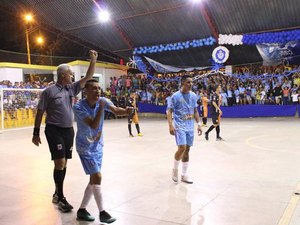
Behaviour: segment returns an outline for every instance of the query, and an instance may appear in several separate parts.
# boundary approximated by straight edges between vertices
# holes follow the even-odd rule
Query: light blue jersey
[[[84,122],[85,119],[89,117],[94,119],[99,108],[99,102],[97,102],[95,108],[91,108],[88,104],[86,98],[73,106],[75,116],[77,123],[76,145],[76,149],[78,154],[86,157],[92,157],[102,152],[103,142],[103,136],[102,129],[103,131],[104,114],[103,110],[100,120],[99,126],[97,128],[93,129]],[[105,101],[104,111],[105,110],[109,112],[109,106],[114,104],[108,99],[102,97],[98,100]],[[100,140],[97,137],[101,131]]]
[[[190,92],[186,94],[181,92],[182,91],[177,91],[172,95],[171,100],[168,106],[169,109],[172,109],[173,113],[174,121],[174,126],[175,130],[192,131],[194,130],[194,113],[196,109],[197,105],[197,97],[195,93],[190,91]]]

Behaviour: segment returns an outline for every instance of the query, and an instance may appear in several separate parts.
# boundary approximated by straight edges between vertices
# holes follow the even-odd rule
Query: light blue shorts
[[[175,137],[177,146],[182,145],[184,145],[193,146],[194,136],[194,131],[190,131],[176,130],[175,133]]]
[[[81,162],[85,172],[87,175],[91,175],[97,173],[99,173],[101,171],[102,163],[102,159],[103,153],[101,152],[102,153],[98,153],[92,156],[79,155]]]

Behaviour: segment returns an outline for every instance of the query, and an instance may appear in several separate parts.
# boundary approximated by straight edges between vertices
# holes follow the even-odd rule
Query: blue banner
[[[184,67],[186,68],[179,67],[175,67],[167,65],[165,65],[156,61],[145,56],[144,56],[145,58],[155,70],[159,73],[168,73],[172,72],[187,71],[189,72],[195,70],[203,70],[208,68],[210,67]]]
[[[297,109],[297,105],[242,105],[238,106],[226,107],[221,107],[221,108],[223,112],[222,118],[239,118],[262,117],[294,117],[296,114]],[[143,103],[138,103],[139,112],[144,113],[153,113],[166,114],[166,106],[159,106],[151,104]],[[210,111],[208,107],[208,115],[210,118]]]
[[[300,62],[300,41],[292,41],[285,44],[276,43],[270,44],[261,44],[257,45],[257,48],[259,52],[263,59],[263,64],[266,66],[278,65],[284,63],[282,62],[287,63],[293,65],[298,65]]]

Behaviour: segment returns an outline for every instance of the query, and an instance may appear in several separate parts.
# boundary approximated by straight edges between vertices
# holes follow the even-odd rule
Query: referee
[[[66,199],[63,192],[63,185],[66,173],[67,165],[67,160],[72,158],[73,141],[74,137],[72,102],[76,95],[78,95],[81,90],[85,85],[86,81],[90,80],[93,76],[98,55],[97,51],[91,50],[89,51],[90,58],[90,64],[85,77],[78,81],[72,83],[72,78],[74,78],[74,73],[69,65],[65,64],[58,65],[57,74],[58,80],[55,84],[45,89],[42,93],[37,107],[32,142],[37,146],[41,145],[40,132],[40,126],[44,112],[46,112],[46,122],[45,133],[51,154],[51,158],[54,162],[54,166],[53,177],[55,185],[55,193],[54,191],[52,202],[58,205],[58,209],[64,212],[69,212],[74,208]]]

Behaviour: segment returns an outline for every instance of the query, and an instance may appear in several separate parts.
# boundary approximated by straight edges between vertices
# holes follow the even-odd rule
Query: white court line
[[[289,225],[293,216],[295,210],[300,198],[300,183],[299,183],[295,192],[291,198],[288,204],[288,205],[279,221],[278,225]]]
[[[262,136],[258,136],[247,138],[246,141],[245,141],[247,145],[253,148],[260,149],[260,150],[276,152],[285,153],[290,153],[299,154],[300,152],[294,152],[283,150],[267,148],[256,144],[253,144],[252,142],[257,139],[269,137],[274,137],[271,135],[260,135]]]

